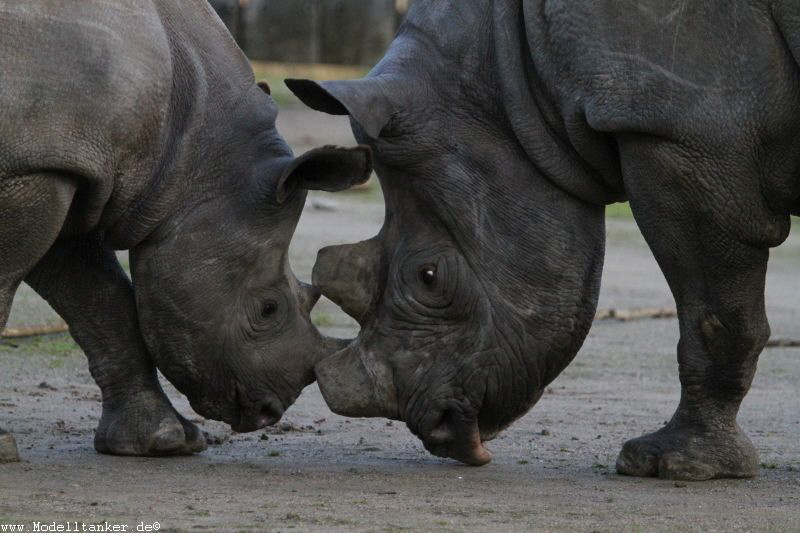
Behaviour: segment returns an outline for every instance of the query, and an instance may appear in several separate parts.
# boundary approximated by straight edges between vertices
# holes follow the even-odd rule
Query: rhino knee
[[[705,346],[710,357],[719,366],[724,366],[741,361],[757,354],[763,349],[770,335],[770,329],[766,319],[761,317],[748,320],[730,320],[723,322],[717,314],[711,313],[700,320],[700,329]]]

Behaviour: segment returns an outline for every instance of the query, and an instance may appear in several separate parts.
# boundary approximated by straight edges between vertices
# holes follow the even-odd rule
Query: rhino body
[[[202,415],[228,422],[238,431],[249,431],[276,421],[313,377],[312,366],[332,346],[310,323],[309,312],[320,293],[297,280],[289,269],[286,252],[309,187],[334,190],[366,178],[369,171],[369,149],[320,148],[295,159],[275,128],[277,109],[266,88],[255,83],[250,65],[204,0],[126,0],[114,1],[0,1],[0,330],[5,325],[16,288],[24,279],[60,313],[89,359],[91,373],[102,390],[103,411],[94,443],[99,452],[133,455],[192,453],[206,447],[200,432],[173,409],[157,382],[156,365]],[[0,461],[16,458],[10,434],[1,432]],[[118,263],[114,250],[130,249],[132,284]]]
[[[329,113],[350,115],[357,139],[372,146],[388,209],[380,235],[359,244],[321,250],[315,269],[315,285],[362,323],[362,332],[352,345],[317,365],[317,380],[334,411],[355,416],[385,416],[405,420],[431,452],[479,465],[491,459],[483,444],[535,404],[545,387],[571,361],[588,333],[597,302],[604,251],[604,205],[626,199],[674,294],[681,328],[678,355],[682,395],[674,416],[663,429],[625,443],[616,466],[622,474],[693,479],[754,476],[758,454],[735,420],[770,332],[764,306],[764,283],[769,250],[787,238],[791,216],[800,210],[800,7],[793,1],[733,0],[700,2],[492,0],[420,0],[383,59],[365,79],[335,82],[287,81],[309,106]]]

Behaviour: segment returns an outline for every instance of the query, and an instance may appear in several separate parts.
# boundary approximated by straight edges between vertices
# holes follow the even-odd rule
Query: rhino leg
[[[764,304],[764,289],[769,247],[777,244],[788,230],[788,220],[759,210],[764,203],[756,200],[751,207],[740,199],[759,198],[758,172],[753,172],[754,179],[736,174],[737,168],[725,173],[708,162],[710,157],[685,159],[687,152],[672,149],[655,140],[641,143],[627,152],[635,157],[623,161],[626,183],[634,215],[670,286],[678,307],[680,332],[678,355],[681,395],[677,410],[668,424],[656,432],[625,443],[616,463],[620,474],[691,480],[752,477],[758,472],[758,456],[754,447],[737,423],[737,413],[753,379],[758,357],[770,335]],[[693,166],[692,161],[705,161],[701,168]]]
[[[132,287],[114,252],[104,245],[100,235],[75,239],[59,239],[25,279],[69,324],[71,334],[86,353],[92,375],[102,391],[103,411],[95,437],[95,447],[98,452],[119,455],[162,455],[189,454],[204,450],[206,446],[200,431],[176,412],[159,385],[156,370],[141,337]]]
[[[5,328],[15,292],[27,273],[44,254],[56,239],[66,218],[74,193],[75,188],[72,182],[60,179],[53,175],[46,174],[14,177],[0,176],[0,259],[0,332]],[[0,463],[19,461],[16,443],[12,435],[0,429]]]

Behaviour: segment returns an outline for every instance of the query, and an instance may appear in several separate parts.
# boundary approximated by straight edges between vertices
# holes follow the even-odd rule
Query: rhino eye
[[[421,269],[420,274],[420,279],[425,285],[429,286],[433,284],[436,279],[436,271],[435,267],[430,266],[426,266]]]
[[[264,318],[268,318],[274,314],[277,309],[277,303],[273,300],[268,300],[264,302],[261,308],[261,316]]]

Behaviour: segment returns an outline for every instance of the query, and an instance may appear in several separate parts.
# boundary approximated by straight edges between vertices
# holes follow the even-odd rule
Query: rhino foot
[[[16,462],[20,460],[15,440],[12,435],[0,429],[0,463],[5,463]]]
[[[619,474],[644,477],[657,477],[665,479],[696,481],[720,478],[747,478],[756,477],[758,470],[758,455],[750,440],[737,425],[735,431],[705,430],[676,427],[670,424],[658,431],[626,442],[618,457],[616,467]]]
[[[207,446],[202,434],[198,428],[175,411],[165,398],[147,402],[132,402],[117,409],[111,409],[105,406],[95,437],[95,448],[98,452],[106,454],[132,456],[149,456],[188,455],[205,450]]]

